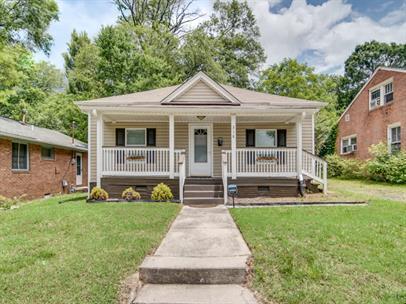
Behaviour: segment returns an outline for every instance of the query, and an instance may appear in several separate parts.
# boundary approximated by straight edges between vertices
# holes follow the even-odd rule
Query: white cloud
[[[94,37],[99,31],[102,25],[114,24],[118,17],[118,13],[112,2],[107,1],[103,2],[72,1],[68,1],[58,0],[59,12],[59,21],[52,23],[49,31],[55,40],[49,57],[42,53],[37,53],[35,57],[38,60],[48,60],[59,68],[63,68],[63,62],[62,53],[67,51],[67,44],[70,39],[71,32],[75,29],[79,32],[86,31],[90,37]]]
[[[350,4],[343,0],[330,0],[320,5],[312,5],[303,0],[293,0],[291,6],[276,13],[268,11],[270,1],[262,0],[251,3],[262,33],[261,41],[267,53],[269,64],[276,63],[287,57],[298,57],[311,51],[310,64],[315,64],[317,71],[324,72],[342,72],[345,59],[350,55],[356,45],[373,39],[384,42],[406,42],[406,4],[398,10],[390,13],[379,21],[375,21],[368,17],[354,12]]]

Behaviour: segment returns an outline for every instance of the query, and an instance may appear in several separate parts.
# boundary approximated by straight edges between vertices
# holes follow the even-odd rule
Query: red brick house
[[[28,199],[42,197],[45,195],[69,192],[73,188],[87,186],[87,145],[81,141],[75,140],[72,143],[72,138],[59,132],[16,121],[2,117],[0,119],[0,195],[8,197],[18,197],[23,196]]]
[[[405,151],[406,145],[406,70],[390,68],[380,67],[373,74],[340,117],[336,142],[336,150],[339,155],[347,157],[351,157],[364,160],[370,158],[369,146],[382,142],[388,145],[388,151],[392,153],[401,149]]]

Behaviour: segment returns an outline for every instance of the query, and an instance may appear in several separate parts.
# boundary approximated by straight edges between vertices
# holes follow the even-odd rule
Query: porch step
[[[222,180],[221,178],[217,178],[207,177],[209,178],[204,177],[200,178],[201,177],[187,177],[185,181],[185,185],[191,184],[206,185],[222,185]]]
[[[147,284],[142,287],[133,304],[256,304],[257,302],[253,294],[246,288],[235,284],[225,285],[196,285],[174,284],[167,285],[153,284]]]
[[[215,204],[216,205],[223,204],[224,202],[223,198],[211,197],[190,197],[186,198],[185,196],[184,200],[184,204],[189,205],[200,205],[198,204],[205,205],[211,205]]]
[[[144,283],[161,284],[240,284],[245,283],[247,271],[247,256],[219,257],[173,257],[151,256],[146,258],[139,268],[140,278]]]
[[[212,198],[219,198],[223,197],[223,191],[211,190],[202,190],[204,191],[198,190],[187,190],[185,191],[184,192],[184,197],[187,198],[203,197]]]
[[[214,185],[202,184],[185,184],[184,188],[186,193],[186,191],[223,191],[223,189],[222,185],[212,184]]]

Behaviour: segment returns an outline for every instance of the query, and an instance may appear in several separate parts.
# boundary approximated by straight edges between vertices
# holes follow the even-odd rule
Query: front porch
[[[96,125],[97,169],[97,185],[101,187],[101,179],[110,181],[114,178],[127,178],[130,187],[131,180],[139,182],[147,178],[155,178],[163,181],[175,180],[176,189],[180,202],[184,200],[184,189],[186,178],[195,177],[211,177],[221,181],[224,201],[227,201],[227,184],[232,183],[242,184],[237,180],[243,181],[247,185],[258,184],[258,190],[264,183],[258,181],[274,178],[288,178],[297,182],[304,175],[322,184],[325,192],[327,184],[327,167],[324,161],[312,154],[313,146],[313,139],[306,136],[307,129],[312,128],[313,115],[303,113],[282,113],[271,115],[221,115],[213,113],[205,113],[157,115],[139,115],[96,113],[92,115]],[[132,141],[137,141],[131,130],[137,130],[140,141],[137,146],[131,145]],[[250,147],[256,145],[267,144],[271,147]],[[121,136],[117,130],[124,130]],[[141,138],[145,132],[145,141]],[[253,182],[247,182],[250,178]]]

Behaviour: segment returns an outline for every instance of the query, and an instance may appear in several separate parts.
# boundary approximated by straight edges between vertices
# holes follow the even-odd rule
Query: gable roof
[[[379,71],[381,70],[393,72],[406,73],[406,69],[404,69],[385,67],[382,66],[377,68],[358,92],[351,102],[346,108],[341,115],[338,121],[339,121],[343,118],[346,113],[351,107],[356,100],[357,100],[359,96],[373,79],[378,72]]]
[[[197,74],[180,85],[161,101],[162,104],[179,104],[177,103],[186,104],[184,103],[193,104],[204,104],[208,103],[213,105],[218,104],[232,104],[239,105],[240,101],[228,91],[221,85],[202,72],[198,72]],[[212,94],[210,96],[216,100],[207,100],[202,96],[199,101],[194,101],[191,99],[184,99],[178,98],[185,95],[189,92],[195,89],[199,84],[203,90],[197,90],[196,94],[202,93],[204,88],[209,90]],[[192,96],[188,97],[191,98]]]
[[[322,102],[269,94],[246,89],[237,88],[229,85],[219,84],[202,72],[200,72],[182,84],[178,85],[123,95],[100,98],[92,100],[76,102],[82,110],[98,107],[138,107],[159,108],[171,106],[181,107],[194,106],[204,106],[205,108],[213,106],[238,106],[252,108],[257,106],[279,108],[320,109],[326,104]],[[192,95],[196,96],[203,85],[213,93],[216,100],[201,99],[189,100]],[[191,93],[191,90],[196,89],[197,85],[201,87]]]
[[[87,144],[81,141],[75,139],[73,144],[72,142],[72,138],[60,132],[53,130],[39,127],[29,124],[24,123],[0,116],[0,137],[15,139],[35,143],[48,145],[62,148],[71,150],[82,151],[87,151]]]

